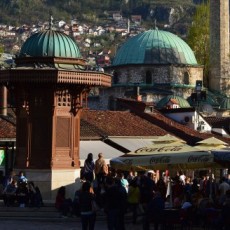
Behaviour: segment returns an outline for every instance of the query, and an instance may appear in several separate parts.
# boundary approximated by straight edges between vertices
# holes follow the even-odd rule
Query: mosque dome
[[[187,100],[179,96],[171,95],[167,95],[169,96],[164,97],[158,102],[156,107],[160,109],[165,108],[166,108],[167,103],[171,100],[174,99],[172,100],[176,100],[176,101],[180,107],[181,108],[189,108],[191,107]]]
[[[149,30],[139,34],[129,39],[119,48],[115,57],[112,64],[114,66],[132,64],[176,64],[193,65],[197,65],[197,61],[193,52],[186,42],[176,35],[169,32],[156,29],[152,30]]]
[[[55,30],[50,29],[48,30],[36,33],[29,37],[22,46],[19,56],[43,57],[54,57],[75,58],[80,58],[81,56],[80,51],[77,45],[73,39],[67,35],[59,31],[55,31]]]

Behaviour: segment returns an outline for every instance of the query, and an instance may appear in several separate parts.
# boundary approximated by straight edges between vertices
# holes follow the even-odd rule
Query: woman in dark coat
[[[91,153],[89,153],[86,160],[85,159],[83,171],[83,176],[86,181],[88,181],[92,183],[92,182],[94,179],[94,171],[95,165],[93,159],[93,154]]]

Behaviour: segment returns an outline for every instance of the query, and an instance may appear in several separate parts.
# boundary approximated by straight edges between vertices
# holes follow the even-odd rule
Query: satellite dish
[[[201,108],[201,112],[202,112],[207,115],[211,115],[214,111],[212,106],[209,104],[203,104]]]
[[[185,116],[184,118],[184,122],[187,123],[191,120],[190,119],[189,116]]]

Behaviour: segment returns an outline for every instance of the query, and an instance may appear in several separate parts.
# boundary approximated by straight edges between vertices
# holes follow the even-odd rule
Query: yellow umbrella
[[[161,144],[159,143],[166,144],[178,142],[181,143],[186,143],[185,141],[174,136],[168,134],[163,136],[157,137],[157,138],[153,140],[154,144]]]
[[[197,149],[208,151],[217,149],[221,149],[226,148],[228,144],[222,141],[217,138],[213,137],[209,137],[211,138],[208,138],[204,140],[197,142],[196,148],[199,148]]]

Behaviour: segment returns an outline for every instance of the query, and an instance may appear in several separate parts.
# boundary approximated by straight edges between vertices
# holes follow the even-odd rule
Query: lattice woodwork
[[[70,147],[70,118],[63,118],[57,117],[57,121],[56,136],[56,146],[59,147]]]
[[[57,105],[60,107],[69,107],[71,106],[71,102],[70,93],[69,95],[68,91],[64,91],[62,92],[58,92],[57,95]]]

